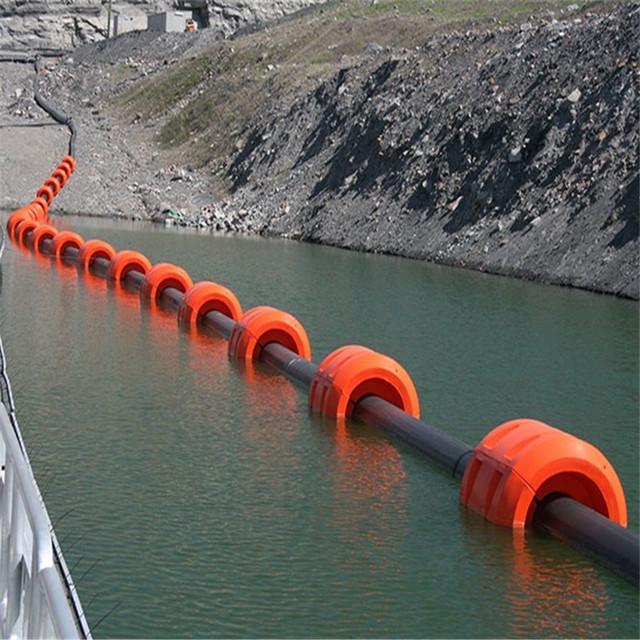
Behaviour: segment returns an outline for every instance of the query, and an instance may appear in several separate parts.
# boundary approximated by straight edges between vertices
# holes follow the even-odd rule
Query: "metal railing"
[[[77,638],[82,636],[76,623],[64,584],[54,564],[53,546],[48,521],[32,475],[23,455],[21,448],[4,405],[0,405],[0,632],[3,638]]]
[[[4,350],[0,340],[0,638],[91,638],[91,633],[45,506],[33,474],[16,417],[10,382],[7,374]],[[0,257],[4,248],[4,234],[0,229]]]

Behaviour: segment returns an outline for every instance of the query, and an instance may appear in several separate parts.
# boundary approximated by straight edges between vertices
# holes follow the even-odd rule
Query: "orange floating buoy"
[[[137,271],[145,275],[151,268],[151,263],[142,253],[131,250],[122,250],[113,257],[110,265],[108,275],[110,279],[119,282],[124,278],[129,271]]]
[[[359,345],[347,345],[336,350],[327,356],[320,364],[311,385],[309,393],[309,403],[312,409],[330,417],[338,418],[349,417],[358,401],[365,396],[372,395],[380,397],[418,419],[420,412],[419,401],[415,387],[409,375],[401,365],[389,357]]]
[[[36,197],[31,203],[31,207],[35,210],[37,209],[36,213],[39,220],[43,220],[46,219],[48,212],[48,203],[44,199],[40,197]]]
[[[18,224],[15,230],[15,240],[21,247],[26,247],[25,238],[26,234],[30,232],[35,231],[39,226],[39,222],[32,220],[26,220]]]
[[[52,189],[48,186],[43,185],[37,192],[37,197],[41,197],[46,201],[48,205],[52,205],[51,204],[55,196],[55,195]]]
[[[44,221],[46,218],[39,203],[35,205],[33,201],[24,208],[33,215],[34,219],[38,221]],[[38,198],[39,201],[43,199]]]
[[[56,168],[57,169],[53,172],[59,171],[63,173],[65,177],[65,183],[69,178],[72,172],[72,170],[69,164],[61,162]]]
[[[48,239],[52,240],[59,232],[56,228],[48,224],[42,224],[34,231],[32,249],[39,254],[43,254],[42,245],[43,242]]]
[[[16,227],[22,222],[27,220],[31,221],[35,220],[35,215],[29,210],[25,207],[24,207],[13,212],[8,218],[6,227],[8,234],[11,239],[15,239],[15,235]]]
[[[242,316],[235,326],[229,340],[228,353],[231,358],[238,359],[258,359],[261,351],[267,344],[272,342],[279,343],[307,360],[311,359],[311,347],[305,330],[295,317],[283,311],[267,306],[259,306],[251,309]]]
[[[178,321],[181,326],[188,327],[195,329],[202,317],[211,311],[217,311],[235,320],[239,319],[242,314],[241,306],[235,295],[228,289],[216,283],[208,281],[200,281],[187,291],[178,309]]]
[[[193,286],[192,280],[188,273],[182,268],[176,265],[169,263],[157,263],[146,274],[140,288],[139,293],[141,300],[153,303],[157,302],[159,297],[164,289],[170,287],[177,289],[184,293]]]
[[[85,240],[78,234],[71,231],[61,231],[54,236],[52,244],[51,253],[56,259],[61,260],[64,256],[65,250],[70,247],[74,247],[80,251]]]
[[[461,502],[495,524],[515,528],[522,528],[531,524],[537,506],[546,498],[552,495],[566,496],[586,505],[624,527],[628,523],[625,497],[620,481],[611,464],[597,448],[574,436],[536,420],[519,419],[507,422],[492,430],[477,446],[463,476],[460,495]]]
[[[58,195],[61,189],[61,185],[58,181],[51,177],[45,180],[43,184],[44,186],[49,187],[52,191],[55,198]]]
[[[68,173],[58,168],[52,173],[51,178],[57,180],[61,188],[64,187],[68,179],[69,175]]]
[[[116,254],[115,249],[107,242],[97,239],[92,239],[85,242],[78,255],[78,266],[87,272],[89,271],[93,262],[98,258],[102,258],[111,261]]]
[[[74,157],[70,155],[67,155],[62,159],[61,164],[66,164],[70,166],[71,172],[74,172],[76,168],[76,161]]]

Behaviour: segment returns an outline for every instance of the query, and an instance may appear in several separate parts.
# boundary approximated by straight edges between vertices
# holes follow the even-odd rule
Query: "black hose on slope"
[[[34,62],[34,67],[36,74],[33,83],[34,98],[37,104],[55,120],[61,124],[67,126],[70,132],[70,136],[68,148],[68,152],[70,156],[75,157],[75,142],[77,134],[77,127],[70,116],[60,111],[43,98],[40,92],[38,84],[38,77],[41,72],[40,56],[36,55]]]

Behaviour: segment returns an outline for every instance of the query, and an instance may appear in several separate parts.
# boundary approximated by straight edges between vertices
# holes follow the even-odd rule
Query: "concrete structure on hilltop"
[[[148,19],[147,15],[143,13],[139,14],[134,14],[114,12],[113,19],[112,35],[116,36],[133,31],[142,31],[148,29]]]
[[[177,10],[175,11],[169,11],[147,16],[147,27],[150,31],[169,32],[181,32],[185,30],[186,21],[193,18],[192,11]]]
[[[67,0],[3,0],[0,4],[0,49],[20,50],[35,49],[67,49],[106,38],[108,29],[108,0],[82,0],[71,2]],[[129,31],[146,29],[146,16],[162,12],[179,10],[190,11],[199,28],[213,27],[227,36],[247,25],[273,20],[314,4],[321,4],[327,0],[133,0],[125,1],[117,0],[112,3],[112,15],[111,34],[119,34]]]

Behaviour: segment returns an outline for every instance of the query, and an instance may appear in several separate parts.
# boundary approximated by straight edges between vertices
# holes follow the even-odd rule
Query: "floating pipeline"
[[[295,317],[274,307],[260,306],[244,312],[232,291],[208,280],[194,284],[186,271],[176,265],[161,263],[154,265],[140,252],[126,250],[118,252],[108,243],[95,239],[86,241],[71,231],[59,231],[42,220],[34,220],[19,210],[11,215],[6,226],[15,242],[63,263],[75,263],[81,273],[91,272],[139,294],[144,306],[164,305],[176,311],[178,324],[186,330],[211,329],[229,341],[228,354],[231,359],[259,360],[307,389],[310,409],[337,421],[355,419],[402,439],[461,482],[460,502],[494,524],[519,530],[532,526],[594,557],[637,586],[639,581],[639,537],[628,529],[625,494],[615,470],[599,450],[579,438],[538,421],[522,419],[507,422],[490,431],[475,448],[421,420],[419,400],[413,382],[402,366],[391,358],[359,345],[346,345],[329,354],[318,366],[311,361],[311,347],[305,330]]]
[[[78,132],[71,117],[59,111],[43,98],[39,90],[38,81],[38,76],[43,73],[44,68],[41,64],[40,57],[36,56],[33,60],[35,72],[33,83],[34,98],[37,104],[56,121],[68,127],[70,134],[68,148],[69,152],[62,160],[49,177],[45,179],[42,185],[38,190],[33,201],[17,211],[9,218],[14,221],[7,228],[10,237],[15,240],[13,233],[18,222],[29,220],[36,222],[45,222],[48,217],[48,211],[54,200],[65,186],[72,174],[76,170],[75,151],[75,140]]]
[[[27,205],[13,212],[8,221],[7,228],[9,237],[19,243],[23,243],[23,236],[27,230],[27,226],[23,228],[23,232],[19,237],[15,236],[18,226],[23,222],[42,223],[47,221],[49,209],[55,198],[66,185],[71,175],[76,170],[76,162],[72,156],[67,155],[54,170],[50,177],[46,179],[38,191],[33,201]],[[57,230],[52,227],[53,231],[57,234]]]

